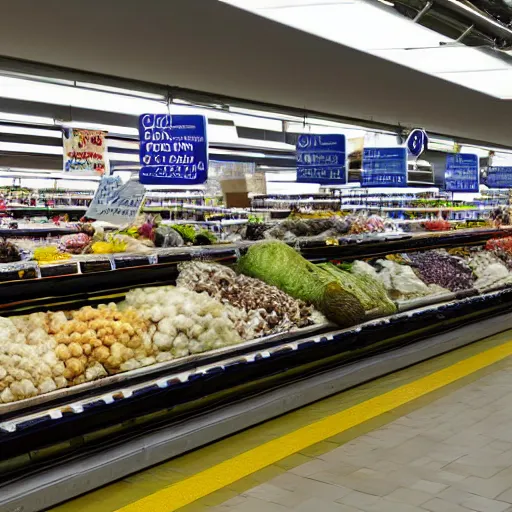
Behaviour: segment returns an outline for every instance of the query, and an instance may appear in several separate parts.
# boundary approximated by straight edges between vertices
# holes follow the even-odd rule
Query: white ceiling
[[[222,0],[224,2],[337,43],[343,44],[481,92],[503,99],[512,99],[512,67],[503,59],[478,49],[458,44],[449,38],[413,22],[390,9],[379,4],[375,0],[257,0]]]
[[[83,22],[83,3],[63,0],[2,0],[0,20],[0,55],[20,60],[38,62],[61,67],[220,95],[218,103],[230,103],[229,98],[239,98],[260,103],[262,111],[268,107],[263,104],[293,108],[299,122],[306,113],[315,118],[327,114],[345,118],[407,128],[421,126],[431,133],[512,148],[512,102],[501,100],[375,56],[369,53],[284,24],[216,0],[145,0],[143,10],[140,0],[123,0],[121,9],[118,1],[88,0],[87,11],[95,14],[94,19]],[[59,96],[64,105],[87,103],[98,108],[134,112],[146,107],[145,100],[158,98],[127,99],[123,102],[105,102],[105,97],[86,94],[79,97],[67,90],[56,92],[54,88],[28,89],[13,80],[0,80],[0,107],[12,97],[43,102]],[[24,113],[35,118],[43,115],[44,109],[30,111],[30,102]],[[369,42],[383,27],[370,34],[360,33],[359,40]],[[59,109],[68,121],[73,121],[73,108],[67,114],[65,106]],[[507,90],[500,78],[494,86]],[[14,118],[19,112],[7,109],[8,115]],[[414,25],[402,18],[407,27]],[[296,6],[298,0],[287,0]],[[325,6],[334,4],[324,0]]]

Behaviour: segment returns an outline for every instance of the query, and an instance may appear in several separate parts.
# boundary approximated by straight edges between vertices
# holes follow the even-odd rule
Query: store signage
[[[344,135],[336,134],[324,135],[306,134],[302,134],[298,136],[296,148],[297,170],[296,181],[304,183],[337,184],[346,184],[347,180],[346,155],[346,139]]]
[[[417,128],[411,131],[408,136],[406,142],[406,146],[410,154],[417,157],[421,155],[424,151],[428,149],[428,136],[425,130]]]
[[[93,199],[86,213],[86,217],[111,223],[120,226],[132,223],[135,219],[143,202],[145,194],[145,187],[138,182],[134,181],[130,181],[124,185],[119,177],[108,176],[103,178],[100,183]]]
[[[408,167],[407,158],[407,149],[403,147],[396,148],[366,148],[363,150],[361,187],[407,187],[407,171]]]
[[[204,183],[207,179],[208,164],[207,123],[206,116],[193,115],[142,114],[139,119],[140,155],[141,168],[139,176],[141,183],[156,185],[188,185]]]
[[[445,187],[447,191],[456,192],[479,192],[479,160],[478,156],[474,154],[459,153],[455,154],[447,155],[445,175]]]
[[[105,143],[106,132],[71,128],[63,128],[63,152],[64,158],[63,167],[65,172],[85,174],[104,174],[106,170],[106,161],[105,157],[106,149],[106,141]]]
[[[492,167],[488,167],[487,173],[486,184],[489,188],[512,188],[512,167],[502,166],[496,166]]]

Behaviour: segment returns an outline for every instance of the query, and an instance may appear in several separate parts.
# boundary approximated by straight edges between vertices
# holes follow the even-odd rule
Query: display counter
[[[345,273],[353,260],[383,268],[382,260],[414,268],[416,277],[422,273],[422,261],[417,252],[445,249],[457,254],[469,254],[466,265],[459,256],[449,256],[475,270],[473,280],[462,286],[456,280],[442,289],[438,284],[427,284],[433,291],[422,296],[393,295],[399,287],[386,287],[395,312],[377,317],[365,306],[365,319],[344,329],[323,318],[309,325],[155,363],[125,371],[118,370],[102,377],[0,404],[0,510],[14,510],[21,502],[28,512],[43,503],[47,507],[125,475],[353,385],[512,327],[512,282],[506,275],[484,283],[475,263],[484,254],[499,266],[497,253],[487,254],[483,247],[488,240],[512,236],[512,228],[471,230],[431,234],[390,234],[340,237],[336,240],[302,239],[294,246],[310,261],[341,261]],[[116,255],[54,265],[65,272],[45,277],[42,267],[32,279],[4,280],[0,285],[2,316],[14,318],[40,311],[63,311],[124,299],[129,289],[174,284],[184,261],[233,263],[254,246],[253,241],[236,244],[163,250],[148,256]],[[75,265],[81,272],[71,273],[69,265]]]

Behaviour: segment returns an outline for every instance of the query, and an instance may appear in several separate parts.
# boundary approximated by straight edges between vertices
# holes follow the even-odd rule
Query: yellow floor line
[[[234,457],[117,510],[116,512],[170,512],[175,511],[283,459],[309,447],[395,409],[504,359],[512,354],[512,342],[507,342],[405,385],[318,421]]]

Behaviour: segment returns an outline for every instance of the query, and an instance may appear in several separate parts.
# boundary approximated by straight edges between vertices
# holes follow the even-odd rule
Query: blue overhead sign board
[[[485,184],[490,188],[512,188],[512,167],[502,166],[497,166],[493,167],[488,167],[486,182]]]
[[[421,155],[428,147],[428,137],[426,131],[422,129],[416,128],[411,131],[407,138],[406,145],[408,150],[410,154],[417,157]]]
[[[207,120],[205,116],[195,115],[143,114],[139,119],[140,155],[141,169],[139,175],[141,184],[156,185],[188,185],[204,183],[207,178],[208,165]]]
[[[473,154],[458,153],[447,155],[445,175],[445,187],[447,191],[456,192],[479,192],[479,159],[477,155]]]
[[[397,148],[366,148],[363,150],[362,171],[362,176],[361,187],[407,187],[407,149],[401,146]]]
[[[301,134],[298,138],[296,147],[297,157],[297,174],[296,178],[297,182],[328,184],[346,184],[347,180],[346,157],[346,140],[344,135],[335,134],[325,135]]]

